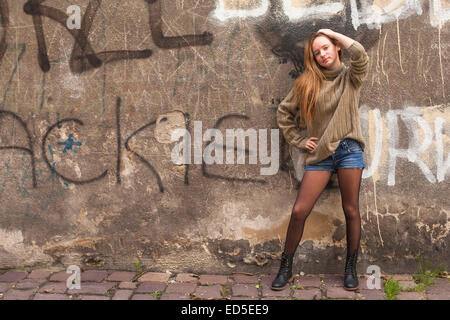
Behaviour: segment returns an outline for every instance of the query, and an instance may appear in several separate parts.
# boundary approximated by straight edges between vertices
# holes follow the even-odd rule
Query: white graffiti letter
[[[442,135],[443,124],[445,123],[445,119],[441,118],[442,117],[437,117],[434,123],[435,127],[436,147],[436,152],[437,174],[437,181],[442,182],[445,178],[446,175],[449,170],[450,166],[450,152],[449,152],[445,161],[444,160],[443,142]]]
[[[434,27],[436,27],[440,29],[444,23],[450,20],[450,7],[444,8],[442,8],[442,0],[430,0],[430,24]]]
[[[213,14],[213,17],[222,21],[232,18],[237,18],[258,17],[264,15],[267,11],[269,7],[269,0],[261,0],[261,3],[259,7],[252,6],[255,2],[248,0],[242,0],[238,1],[232,0],[216,0],[216,9]]]
[[[340,2],[336,2],[316,5],[314,6],[306,6],[295,4],[293,0],[283,0],[283,8],[284,12],[289,18],[289,20],[293,21],[313,19],[315,18],[324,19],[332,17],[345,9],[343,4]]]
[[[416,163],[422,171],[429,182],[435,183],[436,179],[430,170],[420,158],[419,155],[423,153],[431,145],[432,139],[432,131],[427,123],[420,115],[420,108],[410,107],[403,111],[391,110],[387,111],[389,154],[389,166],[388,185],[395,185],[395,175],[396,159],[399,157],[406,158],[411,162]],[[399,141],[399,137],[397,121],[397,115],[399,115],[409,130],[409,144],[408,149],[397,149],[396,147]],[[423,143],[419,141],[419,131],[417,127],[417,123],[423,131],[424,137]]]
[[[365,24],[371,29],[375,28],[380,29],[381,24],[390,22],[400,18],[403,19],[415,14],[422,15],[422,11],[421,0],[392,0],[386,3],[386,1],[360,0],[360,8],[358,8],[356,0],[350,0],[352,21],[354,29],[357,29],[360,25]]]
[[[377,171],[380,161],[382,148],[383,128],[383,122],[381,116],[380,109],[374,109],[372,113],[375,120],[375,145],[371,165],[364,169],[362,178],[366,178],[370,177]]]

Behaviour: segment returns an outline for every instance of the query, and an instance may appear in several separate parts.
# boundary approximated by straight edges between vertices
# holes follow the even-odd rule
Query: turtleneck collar
[[[345,66],[344,63],[341,62],[340,66],[335,69],[336,70],[331,70],[321,67],[320,68],[327,80],[332,80],[334,79],[341,73]]]

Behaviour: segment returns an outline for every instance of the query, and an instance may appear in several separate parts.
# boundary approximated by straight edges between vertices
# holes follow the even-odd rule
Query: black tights
[[[331,171],[306,171],[302,180],[300,188],[292,212],[287,232],[285,244],[284,252],[290,254],[294,253],[302,237],[305,222],[313,207],[329,180],[331,175]],[[349,254],[353,253],[359,246],[361,231],[361,222],[359,210],[359,193],[361,181],[362,168],[346,168],[344,169],[338,169],[337,175],[341,194],[342,204],[346,222],[347,252]]]

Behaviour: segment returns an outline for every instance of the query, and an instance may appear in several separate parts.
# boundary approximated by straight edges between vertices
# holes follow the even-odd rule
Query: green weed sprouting
[[[391,276],[386,282],[384,286],[384,291],[388,300],[395,300],[397,295],[401,292],[401,289],[398,281],[393,280],[393,279]]]

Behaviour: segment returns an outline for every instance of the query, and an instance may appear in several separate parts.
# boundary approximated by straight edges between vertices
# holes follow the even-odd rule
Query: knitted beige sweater
[[[338,146],[341,139],[350,138],[357,140],[364,151],[365,143],[360,127],[359,102],[361,85],[367,75],[369,58],[363,46],[355,40],[348,49],[350,56],[350,64],[348,68],[343,62],[338,69],[332,71],[321,68],[326,78],[322,84],[317,103],[317,112],[312,122],[311,126],[307,126],[301,117],[296,118],[298,110],[298,104],[292,88],[277,110],[277,122],[287,143],[300,149],[306,151],[306,165],[318,162],[333,154]],[[308,137],[318,137],[317,146],[313,152],[309,152],[305,147]]]

